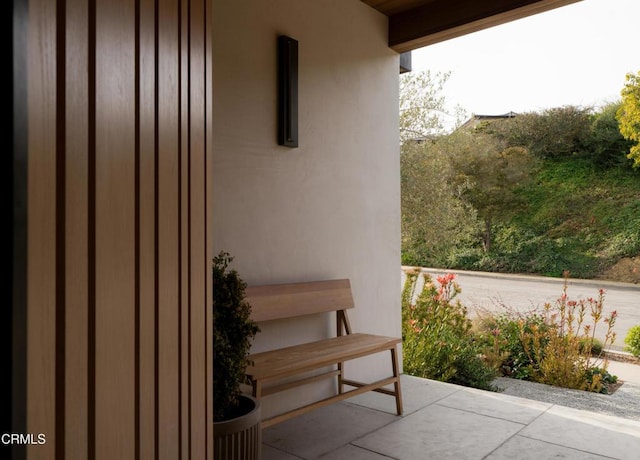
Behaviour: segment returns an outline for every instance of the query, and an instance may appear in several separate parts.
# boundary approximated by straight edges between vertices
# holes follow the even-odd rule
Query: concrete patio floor
[[[264,430],[263,435],[263,460],[324,459],[328,460],[433,459],[576,459],[640,459],[640,422],[492,392],[488,392],[409,376],[402,376],[403,394],[405,414],[400,417],[395,415],[393,398],[375,393],[370,393],[352,398],[344,402],[328,406]]]

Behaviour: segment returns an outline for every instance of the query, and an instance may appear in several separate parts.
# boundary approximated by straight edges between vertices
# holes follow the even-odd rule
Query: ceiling
[[[396,51],[401,53],[459,36],[580,1],[581,0],[360,0],[389,17],[389,46]]]

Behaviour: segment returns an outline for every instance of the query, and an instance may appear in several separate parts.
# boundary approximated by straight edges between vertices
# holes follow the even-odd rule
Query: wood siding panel
[[[204,43],[208,32],[205,0],[34,0],[29,3],[28,160],[28,201],[26,358],[27,382],[25,410],[27,432],[46,434],[46,444],[21,448],[28,459],[212,459],[211,383],[211,307],[211,251],[206,194],[211,191],[210,132],[210,101],[205,102],[211,83],[211,48]]]
[[[56,4],[45,0],[35,0],[29,3],[30,24],[38,26],[29,28],[28,145],[27,278],[27,427],[28,433],[44,433],[47,439],[46,444],[28,452],[28,459],[54,458],[56,446],[55,426],[56,398],[55,366],[56,361],[56,205],[56,70]]]
[[[158,237],[158,326],[159,360],[158,415],[161,422],[159,426],[159,459],[174,459],[179,457],[179,421],[180,397],[179,392],[180,372],[179,368],[180,336],[179,284],[180,278],[179,253],[179,184],[178,180],[179,162],[179,89],[178,75],[179,65],[178,4],[176,0],[161,0],[159,4],[158,19],[158,27],[161,32],[158,39],[157,113],[158,119],[157,132],[158,136],[157,177],[158,200],[157,205]]]
[[[205,366],[194,366],[193,363],[205,363],[207,358],[205,347],[206,319],[206,279],[210,272],[208,268],[211,262],[207,256],[206,239],[206,198],[204,193],[206,189],[205,146],[205,76],[205,13],[204,2],[197,1],[191,3],[189,23],[190,37],[189,59],[190,65],[190,87],[189,96],[190,104],[189,185],[189,219],[190,223],[189,240],[190,263],[189,270],[190,280],[191,348],[191,384],[190,388],[191,412],[191,455],[195,458],[204,458],[206,454],[204,443],[197,440],[207,438],[206,406],[207,382]]]
[[[87,0],[67,0],[66,11],[66,97],[66,132],[65,245],[66,257],[65,270],[66,323],[65,346],[66,357],[65,414],[65,458],[81,460],[86,458],[88,446],[87,418],[88,382],[88,330],[88,201],[87,190],[89,185],[88,170],[88,82],[86,77],[88,68],[88,9]]]
[[[190,255],[188,250],[189,246],[189,234],[190,224],[188,216],[189,204],[189,101],[188,93],[190,84],[188,77],[189,73],[189,2],[182,0],[180,4],[180,142],[180,225],[180,243],[182,249],[180,255],[180,266],[182,275],[180,288],[182,309],[181,313],[181,400],[182,413],[181,426],[181,454],[183,458],[189,458],[191,443],[190,430],[191,426],[190,411],[190,384],[191,380],[190,365],[190,302],[189,265]]]
[[[135,13],[133,0],[102,0],[96,4],[96,103],[95,189],[96,247],[95,262],[95,449],[96,459],[129,459],[135,456],[135,307],[135,119],[134,103],[135,99]]]
[[[211,3],[204,2],[205,12],[205,43],[205,73],[204,78],[205,100],[205,177],[204,204],[205,216],[204,227],[209,230],[205,232],[205,251],[207,266],[208,267],[213,253],[212,233],[213,223],[212,219],[211,198],[213,194],[212,184],[213,170],[213,163],[211,155],[213,150],[213,120],[212,115],[213,111],[212,54],[212,47],[213,43],[211,26],[213,20]],[[204,423],[206,423],[206,458],[213,458],[213,424],[208,421],[213,419],[213,332],[213,310],[207,306],[212,306],[213,298],[212,283],[207,281],[206,285],[205,316],[205,344],[206,357],[205,362],[206,398],[206,410]],[[208,268],[204,279],[211,279],[210,272]]]
[[[139,399],[139,453],[141,459],[155,458],[156,446],[156,300],[157,299],[155,272],[156,260],[156,180],[156,160],[155,151],[156,145],[155,106],[156,88],[155,84],[156,22],[155,0],[141,0],[139,16],[139,146],[139,168],[138,172],[139,190],[138,215],[139,235],[139,323],[138,327],[139,353],[139,381],[138,385]]]

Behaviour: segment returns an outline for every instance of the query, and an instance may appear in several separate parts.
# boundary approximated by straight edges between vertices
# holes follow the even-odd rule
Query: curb
[[[564,278],[558,278],[535,275],[515,274],[510,274],[451,269],[439,269],[423,267],[401,266],[402,271],[419,270],[423,273],[439,274],[452,273],[461,275],[499,279],[508,279],[526,281],[540,281],[554,283],[562,285],[565,281]],[[580,285],[591,286],[597,288],[615,287],[619,289],[634,291],[640,291],[640,285],[629,283],[604,280],[589,280],[569,278],[567,281],[569,286],[574,285]]]

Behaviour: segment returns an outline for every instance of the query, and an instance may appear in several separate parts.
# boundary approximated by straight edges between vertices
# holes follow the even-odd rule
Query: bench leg
[[[344,391],[344,385],[343,380],[344,382],[343,374],[344,364],[343,362],[339,362],[337,366],[338,370],[338,376],[337,374],[338,382],[338,394],[342,394]]]
[[[262,387],[262,383],[259,381],[252,381],[252,396],[257,399],[261,399]]]
[[[397,415],[402,415],[403,411],[401,390],[399,369],[397,353],[396,347],[391,348],[391,356],[393,371],[393,375],[396,379],[394,383],[395,396],[396,404]]]

